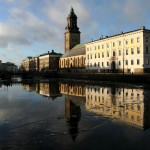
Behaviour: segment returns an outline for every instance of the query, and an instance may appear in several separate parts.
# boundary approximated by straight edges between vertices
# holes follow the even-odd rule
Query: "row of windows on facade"
[[[88,59],[92,59],[92,55],[96,56],[93,58],[100,58],[102,56],[103,59],[105,57],[105,53],[106,53],[106,56],[109,57],[110,57],[110,52],[108,51],[106,52],[98,53],[92,54],[88,54],[87,57]],[[135,54],[134,49],[135,48],[131,48],[131,53],[132,55]],[[122,55],[122,51],[120,49],[118,52],[118,56],[121,56]],[[129,55],[129,51],[127,48],[125,51],[125,55]],[[140,47],[137,47],[137,54],[140,54]],[[116,52],[114,50],[112,53],[113,58],[114,57],[116,56]],[[148,47],[146,47],[146,49],[145,53],[148,54]]]
[[[95,92],[96,94],[96,92],[100,93],[100,90],[103,95],[106,90],[107,92],[105,93],[109,94],[110,92],[111,91],[103,88],[94,88],[90,87],[92,88],[87,88],[88,93],[89,92],[92,91],[90,92]],[[132,88],[131,96],[137,96],[139,99],[140,95],[139,93],[135,94],[134,95],[135,92]],[[128,92],[124,92],[125,95],[128,96]],[[119,90],[118,95],[121,95],[121,91],[120,92]]]
[[[87,51],[92,50],[92,47],[94,51],[95,50],[102,48],[100,49],[104,49],[105,45],[107,49],[108,48],[109,48],[111,44],[110,43],[106,43],[106,45],[102,44],[100,47],[100,45],[91,47],[87,47]],[[118,46],[122,46],[123,41],[122,43],[122,41],[118,41]],[[125,44],[128,45],[129,44],[129,40],[125,40]],[[140,37],[137,37],[137,43],[141,42],[140,41]],[[113,42],[112,45],[114,48],[116,46],[116,42]],[[135,43],[134,42],[134,38],[131,39],[131,44]],[[146,37],[145,41],[148,42],[148,37]]]
[[[78,59],[74,59],[73,61],[71,57],[71,62],[69,59],[65,60],[63,60],[61,61],[62,67],[64,65],[68,65],[74,63],[72,64],[78,65],[78,64],[82,65],[85,64],[85,59],[82,58]]]
[[[103,105],[105,101],[105,104],[108,104],[106,105],[110,104],[108,100],[106,101],[105,97],[103,96],[96,97],[98,96],[93,97],[91,94],[91,96],[88,95],[87,99],[88,98],[86,102],[87,104],[96,102],[103,103]],[[140,104],[135,104],[131,103],[133,104],[126,104],[125,107],[126,110],[130,110],[131,108],[132,112],[133,110],[134,112],[137,107],[137,111],[140,112],[141,106],[140,108]],[[121,100],[118,104],[118,105],[122,105],[121,102]]]
[[[98,67],[96,66],[100,67],[100,62],[96,63],[95,61],[94,66],[94,67]],[[105,62],[107,67],[109,67],[111,63],[107,61],[108,62]],[[136,64],[139,65],[140,65],[140,59],[137,59]],[[129,61],[127,60],[125,60],[125,65],[129,65]],[[134,60],[131,60],[131,65],[135,65],[135,64]],[[149,59],[147,59],[146,64],[147,66],[149,63]],[[104,67],[105,63],[104,65],[104,62],[101,62],[101,66]],[[121,61],[118,61],[118,65],[121,66]],[[92,67],[92,63],[90,63],[90,67]],[[87,66],[89,66],[89,63],[87,63]],[[123,64],[123,63],[122,62],[122,64]]]
[[[136,94],[132,92],[131,94],[130,92],[130,96],[128,92],[126,92],[125,91],[124,96],[129,97],[132,99],[133,97],[139,99],[140,98],[144,98],[138,93]],[[107,93],[105,93],[105,94],[110,95],[110,93],[107,89]],[[100,94],[104,94],[104,92],[103,88],[102,90],[102,93]],[[118,92],[118,95],[121,95],[121,92]],[[88,96],[89,98],[90,93]],[[99,91],[99,93],[100,93],[100,92]],[[92,96],[92,95],[91,94],[91,96]]]

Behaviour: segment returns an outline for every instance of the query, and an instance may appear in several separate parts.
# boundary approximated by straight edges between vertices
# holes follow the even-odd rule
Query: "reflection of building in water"
[[[28,91],[34,91],[40,94],[41,95],[49,97],[55,98],[59,96],[60,96],[59,86],[58,82],[50,82],[48,83],[40,83],[26,84],[23,85],[23,88]]]
[[[60,86],[60,92],[63,94],[71,95],[76,96],[85,97],[85,86],[83,85],[79,85],[65,84],[61,83]]]
[[[65,114],[67,119],[69,131],[71,136],[74,142],[78,134],[78,123],[80,119],[81,115],[81,111],[80,106],[85,104],[85,87],[84,85],[80,85],[66,84],[61,83],[60,86],[60,90],[61,94],[64,94],[65,96]]]
[[[29,84],[22,84],[23,88],[24,89],[28,91],[35,92],[37,92],[38,94],[39,89],[38,85],[35,83],[31,83]]]
[[[65,102],[65,113],[67,120],[69,128],[68,129],[70,133],[70,134],[72,137],[72,138],[74,142],[78,134],[78,123],[80,119],[81,116],[81,112],[80,105],[79,105],[75,103],[68,97],[66,97]]]
[[[52,82],[48,83],[39,83],[39,87],[40,91],[39,89],[39,94],[46,96],[48,96],[49,98],[49,96],[54,98],[60,96],[59,86],[58,82]]]
[[[146,105],[150,106],[150,105],[145,98],[143,92],[145,91],[142,89],[134,89],[116,88],[93,86],[87,86],[86,89],[86,109],[89,111],[99,114],[109,117],[119,119],[117,120],[121,121],[137,126],[144,128],[149,125],[150,125],[149,120],[150,116],[149,118],[146,114],[149,114],[149,112],[146,108]],[[147,116],[147,120],[145,117]]]

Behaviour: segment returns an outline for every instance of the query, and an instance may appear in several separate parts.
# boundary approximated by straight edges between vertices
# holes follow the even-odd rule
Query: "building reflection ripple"
[[[28,90],[29,91],[34,91],[44,96],[50,97],[53,99],[62,95],[65,96],[65,111],[66,117],[68,124],[69,131],[74,141],[78,133],[78,123],[80,119],[81,115],[81,108],[80,110],[81,105],[85,106],[85,109],[90,112],[95,113],[99,115],[113,119],[122,123],[127,123],[127,124],[139,127],[143,129],[146,129],[150,127],[150,104],[149,100],[150,96],[150,93],[148,89],[140,88],[121,87],[117,87],[113,86],[109,87],[97,85],[82,85],[63,83],[53,82],[49,82],[51,83],[41,83],[25,84],[23,85],[24,89]]]
[[[122,123],[126,123],[135,126],[139,127],[144,129],[149,128],[150,124],[150,109],[149,111],[150,105],[149,99],[150,97],[150,92],[145,89],[137,88],[133,88],[127,87],[129,88],[111,87],[106,87],[100,86],[94,85],[96,86],[88,85],[82,85],[60,84],[60,92],[66,96],[66,101],[68,101],[68,96],[70,101],[73,103],[77,103],[79,104],[80,99],[85,100],[85,107],[87,111],[95,113],[99,115],[113,119]]]

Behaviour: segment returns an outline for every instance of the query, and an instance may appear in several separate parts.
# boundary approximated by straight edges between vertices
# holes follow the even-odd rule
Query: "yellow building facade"
[[[138,73],[149,72],[150,70],[150,30],[145,29],[145,26],[140,29],[124,33],[123,32],[119,34],[113,36],[102,38],[98,40],[86,43],[85,42],[86,52],[86,70],[100,72],[119,72],[134,73]]]
[[[83,100],[85,100],[85,107],[87,111],[94,113],[98,115],[106,117],[111,120],[118,122],[127,124],[142,128],[146,128],[149,127],[150,123],[149,110],[147,109],[150,105],[148,96],[144,89],[129,88],[115,87],[106,87],[100,86],[94,85],[96,86],[88,85],[75,85],[63,83],[60,83],[60,93],[64,95],[65,95],[66,100],[72,101],[74,103],[78,104],[82,103],[83,105]]]

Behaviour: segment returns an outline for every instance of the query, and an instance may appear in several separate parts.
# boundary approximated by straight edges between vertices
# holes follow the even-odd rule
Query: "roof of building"
[[[106,39],[111,38],[117,36],[123,35],[134,32],[142,30],[145,31],[150,32],[150,30],[145,28],[145,26],[143,26],[139,29],[138,29],[130,31],[125,32],[121,32],[115,35],[108,36],[104,37],[102,37],[99,39],[90,41],[85,43],[86,44],[91,44],[92,42],[96,42],[97,41]]]
[[[48,53],[44,53],[39,56],[51,55],[58,55],[58,56],[63,54],[54,52],[54,50],[51,51],[53,52],[49,52],[48,50]]]
[[[70,51],[65,53],[65,54],[62,55],[62,58],[74,56],[81,55],[85,55],[85,47],[84,42],[83,44],[79,44],[73,47]]]

